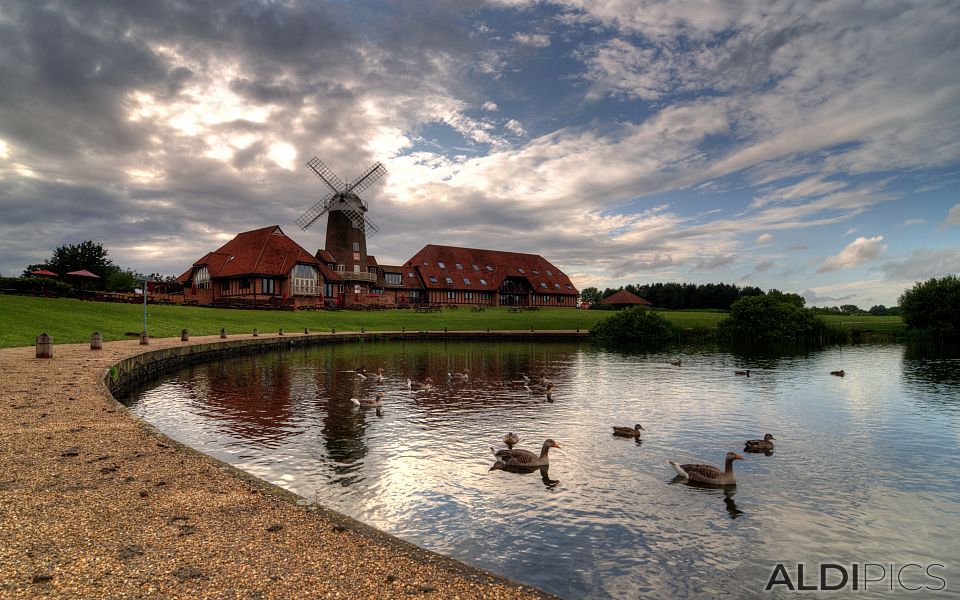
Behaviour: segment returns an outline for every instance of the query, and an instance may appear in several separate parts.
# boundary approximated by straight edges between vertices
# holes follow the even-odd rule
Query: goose
[[[351,402],[356,406],[363,408],[379,408],[382,406],[382,402],[384,395],[382,392],[378,392],[374,398],[362,398],[364,399],[351,398]]]
[[[620,426],[613,426],[613,435],[621,437],[639,437],[644,429],[641,424],[638,423],[632,428]]]
[[[383,382],[385,378],[384,374],[384,370],[381,366],[377,371],[377,376],[376,374],[375,379],[379,382]]]
[[[735,375],[740,376],[750,376],[750,370],[748,369],[746,370],[738,370],[734,372]]]
[[[744,460],[741,455],[734,452],[727,452],[725,459],[725,467],[723,471],[713,466],[701,464],[687,464],[679,465],[673,461],[667,461],[678,475],[686,479],[691,483],[723,486],[736,484],[736,477],[733,468],[733,460]]]
[[[679,367],[682,366],[682,360],[679,359],[675,361],[672,361],[669,363],[673,366]]]
[[[433,381],[430,377],[426,377],[423,382],[412,381],[408,377],[407,381],[407,385],[409,389],[424,390],[432,388]]]
[[[747,440],[745,443],[745,452],[755,452],[753,453],[765,452],[773,449],[774,445],[772,441],[776,439],[772,434],[766,433],[763,439]]]
[[[835,376],[844,377],[845,375],[845,371],[843,370],[839,370],[835,371],[831,371],[830,374]]]
[[[546,439],[543,444],[540,455],[538,456],[532,452],[521,449],[502,449],[498,451],[491,447],[491,450],[497,458],[497,462],[502,464],[507,467],[536,467],[549,465],[548,452],[550,448],[561,448],[560,444],[551,439]]]
[[[516,433],[510,432],[504,436],[502,440],[505,445],[507,445],[508,449],[512,449],[513,446],[521,441],[521,439]]]
[[[465,370],[461,373],[457,372],[452,372],[448,373],[448,379],[456,381],[467,381],[469,378],[469,370]]]

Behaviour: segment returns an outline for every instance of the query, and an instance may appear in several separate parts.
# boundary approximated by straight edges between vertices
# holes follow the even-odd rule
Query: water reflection
[[[960,388],[958,356],[895,346],[808,349],[723,351],[713,347],[627,350],[562,344],[451,344],[383,343],[296,350],[193,367],[140,392],[130,408],[163,431],[192,446],[408,540],[570,598],[759,598],[770,571],[768,556],[813,563],[853,556],[875,561],[942,562],[960,554]],[[777,450],[738,464],[735,489],[664,484],[672,474],[667,457],[686,464],[736,449],[769,430],[777,434]],[[499,446],[506,432],[513,432],[535,448],[547,437],[563,442],[548,467],[520,467],[521,473],[490,471],[490,444]],[[643,422],[643,439],[611,436],[612,426]],[[530,390],[534,374],[553,382],[552,402]],[[350,399],[371,397],[384,393],[383,410],[357,409]],[[422,381],[433,379],[431,390],[409,390],[405,380]],[[846,370],[843,378],[829,376],[838,366]],[[732,374],[750,368],[750,378]],[[868,591],[861,598],[884,597]]]
[[[680,475],[676,475],[669,483],[671,485],[683,484],[687,487],[710,496],[722,498],[726,511],[731,519],[735,519],[743,515],[743,511],[738,508],[732,497],[737,494],[737,488],[736,484],[724,486],[711,485],[694,482]]]

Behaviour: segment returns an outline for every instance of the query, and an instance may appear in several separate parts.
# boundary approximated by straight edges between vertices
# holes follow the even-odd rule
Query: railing
[[[336,272],[344,281],[358,281],[371,282],[375,283],[377,281],[377,277],[376,273],[343,271],[338,271]]]

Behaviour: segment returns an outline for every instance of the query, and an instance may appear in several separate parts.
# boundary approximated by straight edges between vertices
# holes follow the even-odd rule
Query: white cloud
[[[522,33],[518,32],[513,35],[513,40],[522,45],[540,48],[550,46],[551,42],[549,36],[542,34]]]
[[[754,267],[756,271],[760,272],[764,272],[775,266],[774,261],[769,260],[765,260],[758,263]]]
[[[854,267],[877,258],[888,248],[882,244],[883,236],[876,236],[871,238],[860,237],[849,244],[835,256],[827,258],[817,272],[820,273]]]
[[[925,219],[921,218],[908,218],[901,224],[904,226],[910,226],[917,225],[925,223]]]
[[[756,238],[755,243],[758,244],[763,244],[771,242],[774,238],[772,234],[767,233],[763,233]]]
[[[491,101],[487,101],[482,104],[482,109],[486,111],[498,111],[498,106],[495,102]]]
[[[520,122],[514,119],[509,119],[505,125],[506,129],[518,136],[523,136],[527,133]]]
[[[960,202],[949,209],[946,221],[947,225],[960,225]]]

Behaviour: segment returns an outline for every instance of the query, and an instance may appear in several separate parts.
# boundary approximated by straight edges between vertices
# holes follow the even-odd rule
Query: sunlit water
[[[578,344],[500,343],[369,343],[350,346],[322,347],[236,359],[189,368],[139,391],[129,401],[133,411],[172,437],[256,475],[414,543],[568,598],[698,598],[803,597],[785,590],[763,593],[776,562],[803,563],[813,572],[819,563],[943,564],[932,571],[947,580],[947,590],[920,595],[957,598],[960,587],[960,356],[891,346],[862,346],[774,355],[686,349],[667,352],[611,351]],[[749,454],[737,464],[738,486],[733,490],[695,488],[676,482],[666,459],[722,465],[724,453],[770,431],[778,438],[772,456]],[[523,436],[519,447],[538,449],[547,436],[559,441],[563,449],[551,451],[548,476],[491,471],[491,449],[510,430]],[[553,403],[524,389],[521,374],[543,371],[555,384]],[[382,414],[353,408],[350,397],[368,397],[378,390],[386,394]],[[638,423],[648,428],[641,443],[611,436],[611,426]],[[904,592],[884,581],[856,594],[857,598],[894,598]],[[437,385],[426,393],[408,390],[406,380],[430,376]],[[382,384],[348,371],[385,369]],[[904,584],[941,586],[937,579],[904,576]],[[446,373],[470,370],[467,382],[451,382]],[[733,370],[750,368],[750,377],[735,376]],[[845,378],[830,376],[829,371],[843,368]]]

